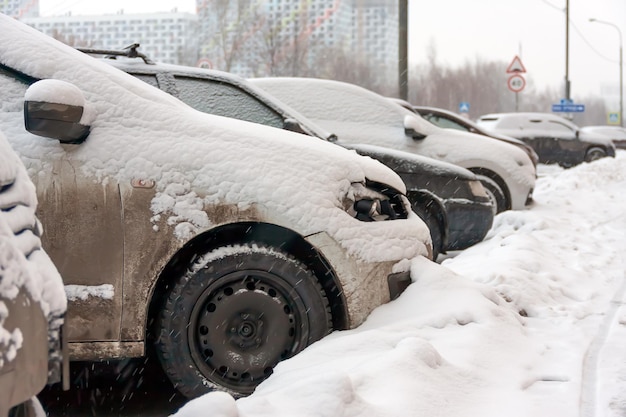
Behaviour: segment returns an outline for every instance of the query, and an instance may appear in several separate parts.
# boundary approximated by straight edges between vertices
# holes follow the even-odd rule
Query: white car
[[[337,81],[306,78],[277,78],[254,78],[249,80],[310,119],[337,135],[339,142],[371,144],[415,153],[461,166],[477,174],[496,205],[498,212],[509,209],[521,209],[531,202],[536,175],[532,161],[524,152],[510,144],[497,142],[479,135],[436,127],[417,114],[410,111],[380,95],[358,86]]]
[[[585,126],[580,128],[581,132],[585,132],[602,135],[610,139],[614,144],[616,148],[622,149],[626,149],[626,128],[621,126],[611,125],[599,125],[595,126]]]
[[[359,326],[373,309],[399,295],[409,283],[411,258],[433,255],[428,228],[411,209],[400,177],[377,161],[305,135],[199,112],[168,94],[6,16],[0,14],[0,125],[23,161],[38,192],[45,247],[64,278],[69,301],[67,327],[71,360],[95,360],[144,356],[152,345],[165,371],[179,391],[192,398],[215,388],[239,396],[251,393],[279,361],[292,356],[333,330]]]
[[[36,396],[47,383],[59,382],[61,375],[62,356],[61,341],[61,330],[67,302],[61,277],[42,247],[40,236],[42,232],[41,225],[35,215],[37,200],[34,187],[27,174],[22,163],[11,148],[4,135],[0,131],[0,416],[26,416],[45,415]]]

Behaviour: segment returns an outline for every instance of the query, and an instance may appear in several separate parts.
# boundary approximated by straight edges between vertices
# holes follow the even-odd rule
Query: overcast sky
[[[529,88],[533,83],[540,88],[548,86],[561,88],[565,78],[565,0],[409,0],[409,46],[411,63],[425,62],[429,45],[436,45],[438,62],[454,67],[477,57],[504,62],[503,72],[516,55],[520,56],[525,69]],[[585,96],[591,94],[612,97],[617,106],[619,93],[619,37],[616,29],[607,25],[589,22],[589,18],[608,21],[618,26],[626,35],[626,0],[570,0],[569,77],[571,84],[571,96],[578,102]],[[74,14],[114,13],[121,9],[126,13],[168,11],[176,7],[180,11],[195,12],[195,0],[40,0],[41,15],[59,15],[70,11]]]

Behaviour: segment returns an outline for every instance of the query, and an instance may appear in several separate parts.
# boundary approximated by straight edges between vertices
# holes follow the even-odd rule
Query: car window
[[[157,81],[156,76],[152,74],[131,74],[135,77],[145,82],[150,85],[155,86],[153,87],[159,88],[159,85]]]
[[[544,127],[551,132],[557,133],[563,135],[574,135],[575,133],[571,128],[557,121],[549,121],[546,123],[544,123]]]
[[[175,76],[179,97],[184,102],[195,109],[203,112],[266,125],[277,128],[283,128],[284,122],[282,116],[257,99],[246,92],[234,86],[227,84],[206,79],[201,79],[179,76]]]
[[[434,115],[429,115],[425,118],[432,123],[442,128],[449,128],[464,131],[469,131],[466,127],[460,124],[455,121],[442,117]]]

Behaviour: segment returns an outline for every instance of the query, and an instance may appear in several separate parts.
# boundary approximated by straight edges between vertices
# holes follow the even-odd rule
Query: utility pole
[[[566,0],[566,8],[565,12],[566,20],[566,44],[565,46],[566,50],[565,67],[565,98],[569,103],[570,99],[570,91],[569,68],[569,0]]]
[[[398,45],[399,51],[398,70],[399,92],[399,98],[406,100],[408,99],[408,0],[399,0],[398,6],[399,10],[399,32]]]
[[[624,128],[623,102],[623,47],[622,34],[620,28],[616,24],[609,22],[592,18],[588,21],[608,25],[616,29],[619,35],[619,72],[620,70],[619,79],[619,93],[620,109],[619,113],[620,121],[620,125]]]

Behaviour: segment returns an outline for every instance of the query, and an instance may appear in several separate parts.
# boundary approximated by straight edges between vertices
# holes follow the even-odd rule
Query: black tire
[[[424,206],[413,203],[413,211],[422,219],[429,229],[433,247],[433,261],[435,261],[440,253],[444,252],[443,243],[443,235],[442,228],[437,218],[428,207],[428,203]]]
[[[494,215],[495,215],[508,209],[505,195],[503,191],[496,181],[495,181],[489,177],[482,175],[477,175],[478,180],[480,181],[485,189],[490,200],[493,204]]]
[[[603,158],[607,156],[606,150],[600,147],[591,147],[586,151],[585,156],[585,162],[590,162]]]
[[[157,322],[157,340],[154,345],[163,368],[175,387],[188,398],[194,398],[212,390],[226,391],[236,397],[248,395],[253,392],[257,385],[268,377],[277,363],[296,354],[331,331],[332,323],[329,302],[320,284],[309,270],[300,262],[277,250],[250,244],[217,249],[199,258],[188,271],[173,284]]]

